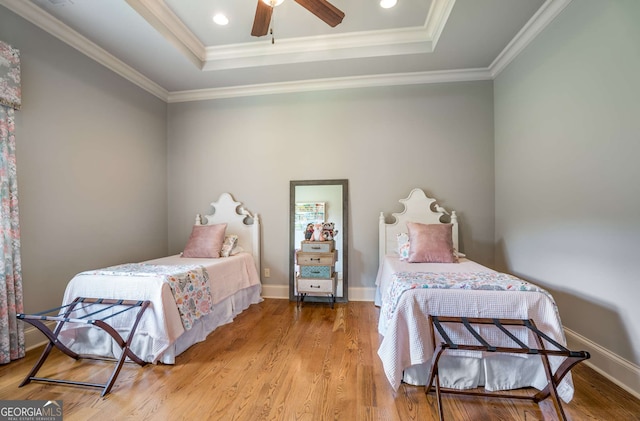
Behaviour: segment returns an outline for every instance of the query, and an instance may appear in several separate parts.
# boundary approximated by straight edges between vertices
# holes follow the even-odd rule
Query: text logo
[[[62,421],[63,417],[63,408],[61,400],[45,401],[47,400],[0,400],[0,421]]]

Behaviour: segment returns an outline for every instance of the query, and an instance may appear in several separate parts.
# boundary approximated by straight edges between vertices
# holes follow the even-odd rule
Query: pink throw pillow
[[[194,225],[190,236],[183,252],[183,257],[202,258],[216,258],[220,257],[220,252],[224,241],[227,223],[222,224],[206,225]]]
[[[458,261],[454,253],[451,224],[425,224],[408,222],[407,225],[409,236],[410,249],[409,250],[408,262],[413,263],[455,263]]]

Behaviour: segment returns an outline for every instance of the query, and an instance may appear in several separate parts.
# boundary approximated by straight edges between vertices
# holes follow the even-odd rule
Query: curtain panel
[[[21,267],[17,180],[15,145],[15,110],[21,107],[20,60],[19,50],[0,40],[0,364],[6,364],[13,360],[24,357],[25,349],[24,328],[22,322],[18,322],[16,315],[23,312],[22,272]]]
[[[22,276],[20,250],[20,232],[18,216],[18,200],[15,147],[15,109],[0,104],[0,363],[4,364],[25,356],[25,345],[23,324],[17,320],[16,314],[23,312]]]
[[[0,40],[0,105],[8,106],[19,110],[21,106],[21,92],[20,69],[20,57],[19,50]]]

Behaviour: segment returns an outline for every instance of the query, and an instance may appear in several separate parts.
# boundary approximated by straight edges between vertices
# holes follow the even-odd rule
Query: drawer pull
[[[310,288],[319,288],[322,286],[318,285],[310,285]]]
[[[310,258],[310,261],[314,261],[315,260],[319,262],[320,262],[321,259],[319,258]]]

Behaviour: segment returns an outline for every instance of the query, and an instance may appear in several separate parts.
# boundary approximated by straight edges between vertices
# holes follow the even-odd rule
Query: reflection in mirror
[[[296,261],[296,251],[300,249],[308,224],[320,222],[333,222],[337,234],[334,239],[337,259],[334,268],[337,277],[336,292],[336,302],[347,302],[348,268],[347,248],[348,242],[348,185],[347,180],[300,180],[290,182],[290,281],[289,296],[290,300],[296,300],[297,296],[296,285],[296,276],[300,269]],[[306,296],[304,301],[326,301],[326,295],[320,293],[316,296]]]

